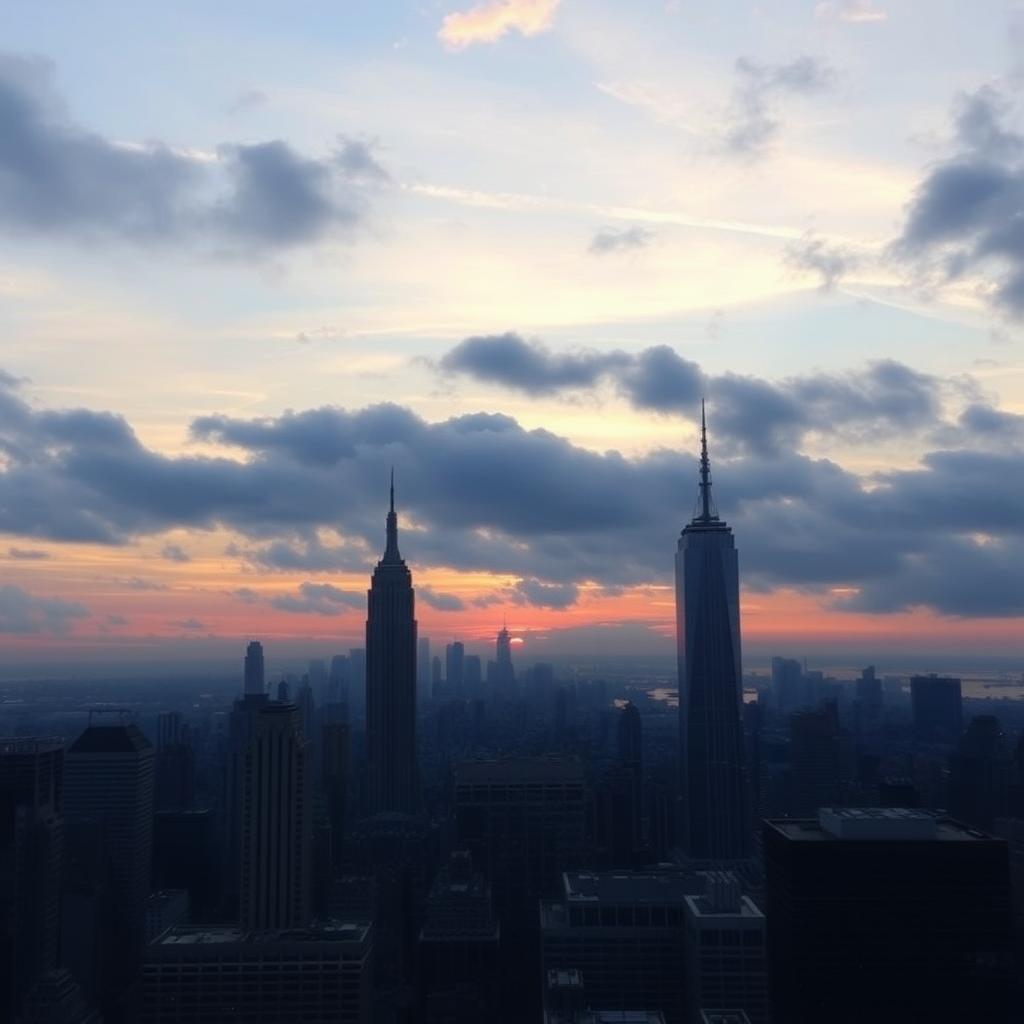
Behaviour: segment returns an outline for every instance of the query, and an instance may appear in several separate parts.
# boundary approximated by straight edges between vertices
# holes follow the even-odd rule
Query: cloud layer
[[[193,420],[191,434],[224,454],[166,457],[143,446],[123,418],[83,409],[37,411],[10,377],[0,394],[0,530],[22,551],[28,541],[89,541],[119,546],[172,530],[227,529],[239,538],[226,553],[241,565],[295,572],[368,571],[382,550],[388,470],[395,466],[403,553],[417,572],[430,568],[493,573],[513,581],[480,598],[557,608],[573,605],[586,590],[669,582],[674,539],[692,512],[698,453],[664,449],[634,458],[589,451],[545,430],[526,430],[510,417],[480,413],[431,422],[398,405],[379,405],[355,411],[327,407],[258,419],[211,415]],[[975,399],[954,410],[948,384],[895,363],[881,363],[840,375],[813,375],[776,382],[733,376],[710,378],[672,354],[685,373],[692,396],[677,409],[695,416],[701,381],[707,386],[715,484],[720,511],[736,530],[746,585],[758,589],[795,586],[847,607],[882,612],[922,605],[950,615],[1022,616],[1024,555],[1024,419]],[[670,355],[657,348],[634,355],[582,353],[567,366],[534,343],[526,369],[516,369],[515,387],[572,390],[612,375],[641,407],[661,411],[661,397],[635,385],[646,365]],[[941,439],[915,467],[860,476],[830,461],[800,454],[809,437],[836,434],[866,442],[885,435]],[[365,603],[365,593],[307,580],[296,592],[271,599],[279,610],[328,616]],[[34,622],[67,623],[79,609],[39,604],[8,594],[8,622],[25,631]],[[457,610],[462,599],[427,589],[422,600],[436,608]],[[475,347],[458,347],[447,364],[452,372]]]
[[[141,144],[111,140],[74,123],[52,84],[52,68],[45,60],[0,54],[0,116],[5,140],[0,148],[0,231],[75,238],[81,241],[114,240],[145,246],[186,244],[210,253],[238,257],[310,244],[332,237],[346,237],[366,219],[371,190],[388,179],[366,142],[340,135],[332,152],[320,158],[305,156],[280,139],[251,144],[224,144],[211,154],[191,153],[160,142]]]

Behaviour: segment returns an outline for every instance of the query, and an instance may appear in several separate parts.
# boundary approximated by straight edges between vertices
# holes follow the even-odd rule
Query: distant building
[[[302,1021],[306,1024],[371,1024],[372,925],[332,923],[314,928],[273,931],[252,931],[234,928],[173,928],[147,947],[143,974],[141,1024],[208,1024],[213,1021],[235,1024],[279,1024]]]
[[[393,481],[386,525],[386,548],[373,573],[369,592],[366,631],[366,728],[367,762],[364,814],[371,815],[383,812],[417,813],[421,804],[416,737],[416,683],[417,631],[411,573],[399,552]]]
[[[822,809],[817,820],[771,820],[764,823],[769,971],[772,1019],[790,1024],[894,1024],[918,1020],[930,1024],[1001,1024],[1021,1018],[1012,1001],[1014,980],[1012,919],[1007,843],[916,809]]]
[[[915,734],[919,739],[927,741],[940,741],[953,744],[963,728],[961,679],[952,677],[942,677],[934,675],[914,676],[910,679],[912,717]]]
[[[110,945],[104,943],[106,1006],[110,1006],[138,978],[145,928],[145,908],[150,889],[153,832],[155,755],[153,745],[124,713],[92,713],[89,726],[68,748],[65,759],[64,801],[66,821],[99,826],[102,849],[104,915],[110,926]]]
[[[240,919],[244,927],[260,929],[298,928],[307,925],[311,918],[312,850],[312,761],[310,744],[301,727],[299,710],[295,705],[267,701],[248,715],[248,734],[243,742],[241,757],[241,832]]]
[[[57,968],[63,831],[62,808],[64,749],[61,740],[22,738],[0,740],[0,1019],[13,1020],[30,988],[41,975]]]
[[[243,691],[246,696],[258,696],[266,694],[264,653],[262,645],[259,641],[251,641],[247,647],[244,664],[244,687]]]
[[[675,562],[681,781],[681,844],[684,853],[694,861],[742,859],[748,857],[752,840],[742,715],[742,685],[738,561],[731,529],[720,519],[712,499],[706,428],[702,412],[702,441],[698,508],[692,520],[681,532]]]
[[[840,784],[839,718],[836,703],[830,701],[815,709],[803,709],[789,714],[791,777],[792,799],[789,813],[795,817],[814,817],[819,807],[833,805],[839,801]]]

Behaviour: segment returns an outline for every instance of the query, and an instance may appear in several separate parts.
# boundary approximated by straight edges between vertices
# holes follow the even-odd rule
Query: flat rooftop
[[[253,930],[230,926],[176,926],[161,934],[151,945],[164,947],[213,946],[231,944],[255,944],[300,942],[361,941],[371,926],[368,922],[329,922],[301,929],[275,930]]]
[[[924,810],[900,808],[821,808],[817,819],[767,819],[765,824],[791,840],[804,842],[867,841],[922,841],[961,842],[996,841],[992,836],[951,819],[936,816]]]
[[[570,903],[602,903],[616,905],[626,905],[639,903],[662,904],[682,904],[689,895],[704,895],[706,884],[704,877],[696,873],[670,873],[599,872],[591,873],[565,872],[563,876],[563,900]]]

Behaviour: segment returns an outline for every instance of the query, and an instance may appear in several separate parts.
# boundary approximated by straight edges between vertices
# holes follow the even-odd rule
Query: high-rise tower
[[[366,811],[370,815],[385,811],[395,811],[413,814],[419,809],[419,781],[416,740],[416,681],[417,633],[411,572],[399,552],[392,474],[389,511],[386,522],[386,548],[373,573],[368,596],[368,614],[366,628],[366,707],[367,741]]]
[[[699,495],[694,517],[681,533],[675,559],[681,786],[681,843],[684,853],[694,860],[723,860],[747,857],[750,844],[742,714],[738,565],[732,530],[719,517],[711,495],[711,479],[703,405]]]

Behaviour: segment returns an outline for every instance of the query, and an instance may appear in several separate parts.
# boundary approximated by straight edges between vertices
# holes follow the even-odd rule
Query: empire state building
[[[393,479],[386,523],[386,548],[373,573],[368,596],[368,615],[366,627],[366,688],[367,744],[366,811],[368,815],[391,811],[415,814],[419,808],[419,780],[416,738],[416,673],[417,627],[414,615],[414,593],[410,571],[399,553]]]
[[[719,860],[742,859],[749,855],[750,835],[742,713],[738,564],[732,531],[719,517],[712,498],[706,427],[702,405],[701,459],[698,503],[693,519],[681,532],[675,560],[681,783],[681,847],[692,860]]]

